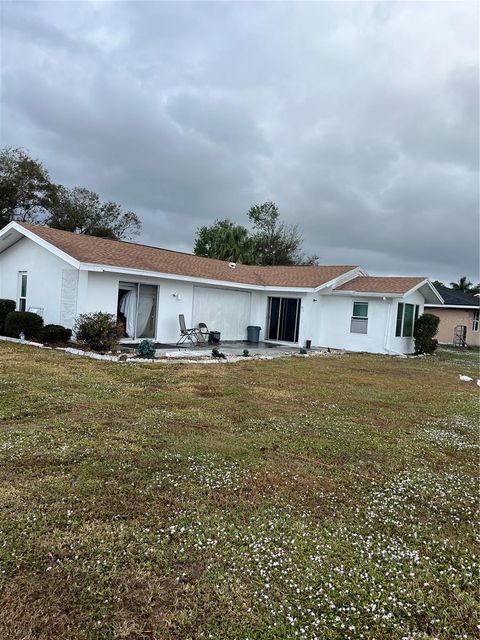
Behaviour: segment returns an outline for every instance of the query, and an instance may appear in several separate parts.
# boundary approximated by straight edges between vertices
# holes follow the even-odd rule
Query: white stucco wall
[[[396,327],[396,322],[398,306],[398,302],[406,304],[412,304],[419,305],[419,316],[424,313],[424,298],[422,294],[417,291],[408,296],[404,296],[400,301],[394,302],[390,322],[390,339],[388,345],[392,351],[409,354],[414,352],[414,341],[413,337],[408,338],[406,337],[395,337]]]
[[[380,297],[332,295],[321,295],[316,315],[318,322],[319,330],[314,339],[317,346],[345,349],[352,351],[363,351],[375,353],[397,353],[408,354],[414,352],[414,338],[395,337],[397,311],[399,302],[420,305],[419,315],[423,314],[424,300],[423,295],[417,291],[410,295],[399,299],[384,299]],[[353,305],[355,301],[366,301],[369,305],[367,334],[350,333]],[[311,321],[312,334],[315,334],[315,313]]]
[[[355,297],[330,295],[332,296],[321,296],[320,303],[318,307],[318,318],[320,330],[318,336],[319,346],[343,349],[354,351],[366,351],[376,353],[384,353],[384,347],[388,308],[389,303],[377,298]],[[368,321],[367,334],[350,333],[353,301],[368,302]]]
[[[0,298],[14,299],[18,303],[18,271],[26,271],[28,275],[27,284],[27,310],[31,307],[39,307],[44,309],[44,324],[58,324],[62,322],[61,313],[62,281],[65,270],[75,280],[78,276],[78,271],[69,264],[27,238],[23,238],[0,254]]]
[[[223,317],[212,326],[208,316],[202,319],[194,317],[194,290],[199,287],[198,283],[160,278],[118,274],[103,272],[89,272],[84,301],[79,307],[79,313],[101,311],[116,314],[119,282],[125,282],[151,284],[158,286],[158,298],[156,339],[161,342],[168,343],[176,343],[180,336],[178,315],[183,314],[188,327],[196,325],[201,321],[206,322],[210,330],[217,330],[221,331],[223,339],[238,340],[246,340],[246,324],[252,324],[249,320],[245,322],[245,327],[239,325],[234,305],[225,307]],[[208,285],[207,290],[218,289],[220,298],[225,295],[225,288]],[[254,297],[254,293],[237,290],[243,294]],[[257,305],[249,304],[250,311],[254,306],[257,311]],[[236,289],[228,289],[230,293]],[[266,323],[262,320],[261,327]]]
[[[188,282],[181,282],[172,280],[149,277],[103,272],[89,272],[86,286],[87,290],[83,303],[79,309],[79,313],[84,313],[96,311],[102,311],[116,315],[117,309],[119,282],[143,283],[158,286],[157,323],[156,337],[159,342],[176,342],[179,337],[179,325],[178,316],[183,312],[188,326],[192,320],[193,298],[193,284]]]

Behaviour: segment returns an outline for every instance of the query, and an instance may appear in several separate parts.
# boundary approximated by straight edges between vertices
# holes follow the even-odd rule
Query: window
[[[351,320],[351,333],[367,334],[368,320],[368,302],[353,302],[353,312]]]
[[[472,331],[477,332],[479,331],[480,321],[480,311],[476,310],[478,311],[474,311],[473,318],[472,327]]]
[[[419,305],[398,303],[396,326],[396,337],[412,337],[413,335],[415,323],[419,315]]]
[[[413,337],[414,311],[414,304],[404,304],[404,313],[403,328],[402,337]]]
[[[157,294],[158,292],[158,286],[139,283],[119,282],[119,286],[117,302],[117,318],[124,326],[124,337],[128,337],[133,339],[144,338],[154,338],[156,333]]]
[[[18,311],[26,311],[27,307],[27,272],[18,272]]]
[[[301,305],[301,298],[291,298],[269,297],[268,302],[267,335],[269,340],[275,340],[285,342],[298,342]]]

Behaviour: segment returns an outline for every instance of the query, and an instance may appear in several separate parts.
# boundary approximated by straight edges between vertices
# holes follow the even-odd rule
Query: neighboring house
[[[175,343],[179,336],[179,314],[184,314],[190,327],[204,321],[211,330],[221,331],[222,340],[245,340],[248,324],[262,327],[260,339],[302,347],[309,339],[310,345],[387,354],[412,353],[414,349],[413,326],[425,303],[441,303],[442,299],[426,278],[371,277],[360,266],[252,266],[225,262],[143,245],[76,234],[41,226],[12,222],[0,231],[0,298],[16,299],[17,308],[39,312],[47,323],[58,323],[71,328],[78,314],[99,311],[110,312],[125,323],[128,341],[151,338],[163,343]]]
[[[439,286],[435,287],[445,301],[443,305],[432,303],[424,305],[428,308],[425,310],[439,317],[440,321],[437,338],[440,344],[456,344],[460,346],[463,344],[480,346],[480,333],[479,329],[480,319],[480,298],[476,295],[470,293],[452,289],[446,287]]]

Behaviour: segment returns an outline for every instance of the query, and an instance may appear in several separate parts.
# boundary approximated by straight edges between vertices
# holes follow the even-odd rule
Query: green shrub
[[[151,340],[145,339],[139,343],[138,347],[138,351],[139,355],[143,358],[150,359],[154,359],[156,350],[155,349],[155,343]]]
[[[74,328],[75,337],[79,342],[83,343],[93,350],[103,352],[114,350],[123,334],[123,327],[121,323],[117,323],[116,318],[111,314],[100,312],[85,314],[80,315],[77,319]]]
[[[437,333],[440,320],[438,317],[432,314],[425,313],[416,320],[414,329],[415,349],[415,354],[430,354],[434,352],[438,345],[438,341],[434,337]]]
[[[302,347],[302,348],[299,349],[299,353],[302,355],[306,355],[307,353],[307,349]]]
[[[61,325],[49,324],[45,325],[41,331],[40,337],[42,342],[46,344],[66,344],[70,340],[72,333],[71,329],[66,328]]]
[[[5,327],[4,327],[6,316],[10,313],[15,310],[16,306],[15,301],[7,299],[0,299],[0,334],[4,334]]]
[[[216,359],[226,359],[226,355],[222,352],[219,351],[218,348],[213,348],[212,351],[212,357]]]
[[[250,355],[250,354],[248,349],[244,349],[243,352],[243,356],[245,357],[249,357]]]
[[[4,326],[5,334],[10,337],[19,338],[20,334],[23,333],[26,339],[39,339],[43,325],[43,319],[37,314],[31,312],[19,311],[12,311],[6,316]]]

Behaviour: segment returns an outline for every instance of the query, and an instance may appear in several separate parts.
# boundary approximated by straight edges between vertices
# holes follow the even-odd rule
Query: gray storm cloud
[[[306,252],[319,254],[324,263],[360,263],[372,272],[426,275],[448,281],[463,275],[478,281],[479,218],[478,169],[478,6],[474,3],[110,3],[3,2],[1,6],[2,100],[0,120],[2,144],[23,146],[43,161],[56,181],[72,186],[86,186],[140,214],[145,224],[141,241],[191,251],[196,227],[226,216],[245,224],[245,213],[253,202],[274,199],[288,223],[298,223],[304,234]]]

